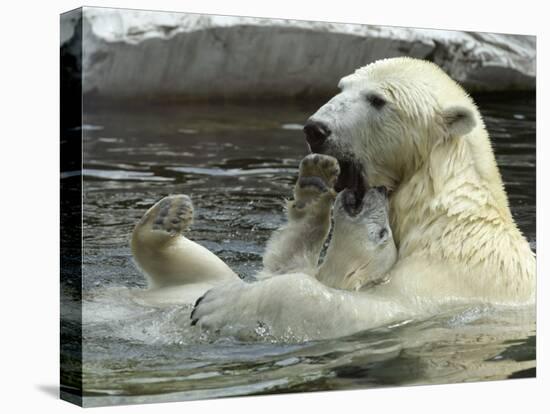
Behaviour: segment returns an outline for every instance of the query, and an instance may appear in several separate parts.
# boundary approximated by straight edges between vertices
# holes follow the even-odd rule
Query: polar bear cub
[[[362,197],[350,189],[346,189],[339,193],[333,209],[334,227],[332,237],[325,258],[317,274],[317,279],[329,287],[350,290],[366,289],[385,281],[388,272],[397,259],[397,251],[388,219],[389,213],[388,196],[385,187],[369,188]]]
[[[294,191],[294,199],[287,204],[287,224],[275,232],[268,243],[264,259],[264,271],[257,277],[262,278],[276,275],[301,272],[314,276],[329,287],[350,290],[357,290],[368,287],[377,282],[386,274],[397,259],[397,252],[388,219],[389,212],[387,193],[383,187],[367,189],[365,178],[354,186],[341,192],[337,196],[334,187],[340,172],[337,160],[330,156],[319,154],[311,154],[303,159],[300,165],[300,173]],[[334,226],[332,237],[322,265],[318,266],[320,253],[331,228],[331,210],[334,202],[333,212]]]
[[[263,261],[265,267],[256,277],[263,279],[285,274],[300,273],[308,275],[333,288],[352,290],[358,290],[380,282],[396,260],[397,254],[388,220],[388,198],[384,188],[366,188],[365,183],[359,183],[357,188],[346,190],[337,195],[334,186],[340,172],[337,160],[329,155],[310,154],[300,162],[299,176],[294,191],[294,198],[287,203],[287,224],[273,234],[268,243]],[[202,246],[186,238],[184,233],[192,223],[193,209],[191,199],[185,195],[172,195],[164,198],[149,209],[135,227],[131,240],[131,248],[136,263],[148,279],[149,289],[135,294],[139,299],[151,305],[160,305],[178,303],[192,303],[212,287],[241,279],[217,256]],[[334,224],[333,234],[323,262],[319,265],[321,251],[330,231],[332,209]]]

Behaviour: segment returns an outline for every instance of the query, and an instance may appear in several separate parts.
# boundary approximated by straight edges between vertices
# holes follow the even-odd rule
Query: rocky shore
[[[471,92],[521,90],[534,90],[536,82],[536,38],[531,36],[404,28],[396,27],[240,17],[93,8],[85,7],[81,18],[63,18],[61,26],[61,46],[68,44],[78,35],[81,24],[83,44],[82,64],[83,92],[106,98],[171,97],[182,99],[292,98],[322,96],[334,93],[338,80],[361,66],[385,57],[408,56],[431,60],[436,63]]]

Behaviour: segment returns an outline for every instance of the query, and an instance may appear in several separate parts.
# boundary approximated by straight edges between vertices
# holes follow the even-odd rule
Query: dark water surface
[[[251,278],[261,265],[261,257],[267,238],[283,221],[283,198],[290,194],[296,177],[298,163],[307,151],[301,128],[304,121],[322,102],[301,104],[193,105],[104,106],[84,109],[84,310],[84,386],[86,406],[190,399],[236,395],[472,381],[533,376],[535,363],[535,326],[533,309],[509,312],[487,308],[465,309],[425,321],[411,321],[339,339],[298,344],[270,343],[243,344],[226,339],[211,343],[200,337],[188,322],[189,310],[179,306],[162,310],[142,307],[132,301],[127,290],[145,286],[145,281],[133,265],[127,241],[135,223],[152,204],[167,194],[184,193],[191,195],[195,206],[195,223],[187,236],[211,249],[244,278]],[[533,95],[487,95],[477,99],[488,127],[516,221],[535,250],[535,100]]]

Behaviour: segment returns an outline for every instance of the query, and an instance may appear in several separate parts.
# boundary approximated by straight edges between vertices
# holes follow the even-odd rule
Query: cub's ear
[[[472,110],[466,107],[460,106],[452,106],[443,110],[443,118],[451,137],[457,137],[465,135],[472,131],[476,124],[475,116]]]

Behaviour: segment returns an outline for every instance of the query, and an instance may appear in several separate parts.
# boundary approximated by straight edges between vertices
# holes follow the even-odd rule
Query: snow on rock
[[[470,91],[535,90],[536,42],[534,36],[465,32],[304,21],[96,8],[84,7],[82,19],[84,92],[103,97],[170,97],[187,99],[216,98],[280,98],[330,95],[335,92],[338,79],[379,58],[409,56],[432,60]],[[69,42],[74,31],[64,22],[61,42]]]

